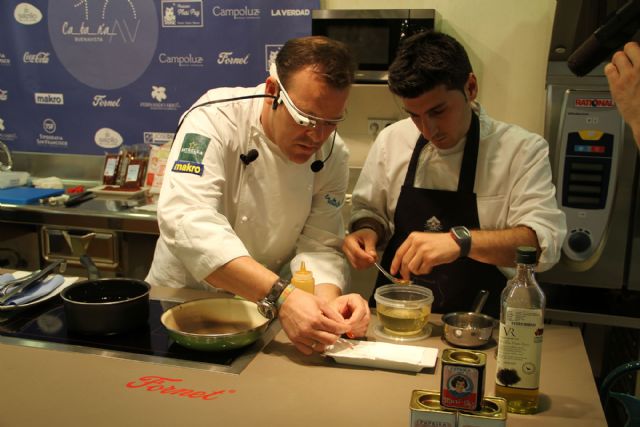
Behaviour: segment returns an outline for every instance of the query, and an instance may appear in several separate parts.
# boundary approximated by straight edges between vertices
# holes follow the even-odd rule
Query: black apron
[[[470,229],[479,229],[479,223],[476,196],[473,192],[479,143],[479,118],[474,112],[464,150],[457,191],[434,190],[414,187],[415,177],[419,156],[427,142],[421,135],[417,142],[411,158],[397,204],[394,219],[395,231],[384,252],[381,263],[388,270],[398,248],[413,231],[433,231],[448,232],[452,226],[465,226]],[[483,263],[467,258],[460,258],[453,262],[434,267],[428,275],[412,276],[412,282],[430,288],[435,296],[432,311],[443,314],[455,311],[469,311],[477,293],[481,289],[489,290],[489,298],[483,312],[495,317],[499,316],[499,304],[500,294],[506,283],[506,277],[493,265]],[[376,282],[376,288],[390,282],[380,273]],[[370,299],[370,305],[375,306],[373,295]]]

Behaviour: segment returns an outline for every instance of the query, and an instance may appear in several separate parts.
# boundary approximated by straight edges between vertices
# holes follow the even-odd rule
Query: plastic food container
[[[422,334],[423,330],[428,322],[433,300],[433,294],[431,290],[425,287],[414,285],[403,285],[391,284],[382,286],[376,289],[374,296],[377,307],[377,316],[385,333],[394,336],[409,337]]]

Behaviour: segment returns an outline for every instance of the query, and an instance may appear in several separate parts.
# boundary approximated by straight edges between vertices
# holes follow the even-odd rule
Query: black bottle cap
[[[521,246],[517,248],[517,254],[516,263],[521,264],[536,264],[537,260],[537,252],[536,248],[528,246]]]

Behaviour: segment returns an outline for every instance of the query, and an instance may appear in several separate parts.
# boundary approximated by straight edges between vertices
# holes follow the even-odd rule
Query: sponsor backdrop
[[[253,86],[266,80],[269,63],[288,38],[311,34],[311,9],[319,8],[319,0],[32,0],[27,2],[16,0],[0,0],[0,139],[13,151],[84,154],[100,154],[118,150],[119,145],[143,143],[161,144],[171,140],[180,115],[208,89],[220,86]]]

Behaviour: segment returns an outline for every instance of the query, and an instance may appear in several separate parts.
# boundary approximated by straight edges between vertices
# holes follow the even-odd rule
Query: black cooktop
[[[65,315],[61,300],[56,298],[44,306],[22,311],[5,312],[0,314],[9,314],[0,325],[0,336],[18,339],[8,342],[21,345],[87,353],[92,353],[127,359],[140,360],[173,365],[193,367],[210,370],[239,373],[266,342],[262,339],[248,347],[220,352],[208,352],[189,349],[176,344],[170,337],[160,320],[162,312],[179,303],[166,301],[150,300],[150,311],[148,324],[136,330],[114,335],[86,335],[67,331]]]

